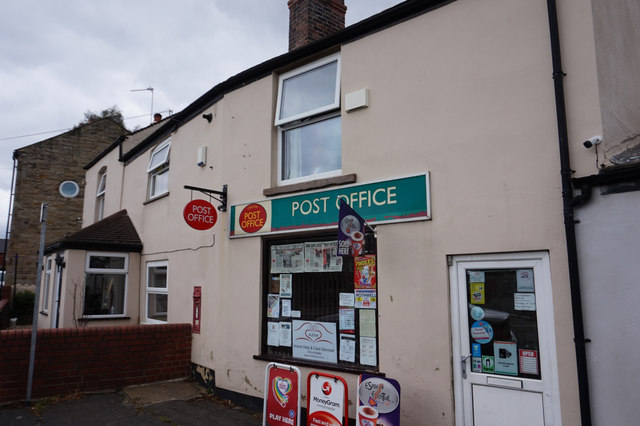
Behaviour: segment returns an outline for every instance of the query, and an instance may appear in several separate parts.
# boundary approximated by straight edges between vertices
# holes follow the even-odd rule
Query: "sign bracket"
[[[220,191],[202,188],[188,185],[184,185],[184,189],[187,189],[193,191],[197,191],[202,193],[216,200],[221,203],[218,207],[219,211],[223,212],[227,211],[227,195],[228,197],[227,188],[228,188],[227,184],[224,184],[221,192]],[[211,194],[217,195],[217,197]]]

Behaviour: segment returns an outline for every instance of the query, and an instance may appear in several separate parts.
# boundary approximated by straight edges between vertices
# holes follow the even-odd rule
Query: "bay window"
[[[102,316],[124,316],[126,303],[126,293],[128,266],[128,254],[96,253],[89,252],[86,259],[83,317]]]

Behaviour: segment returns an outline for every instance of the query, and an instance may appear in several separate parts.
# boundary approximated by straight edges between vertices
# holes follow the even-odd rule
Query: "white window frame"
[[[100,220],[104,218],[104,208],[106,188],[106,182],[107,172],[105,171],[99,174],[98,185],[96,195],[96,211],[97,209],[96,216],[97,220]]]
[[[42,301],[42,313],[48,313],[49,296],[50,288],[51,288],[50,283],[54,277],[54,273],[55,269],[53,266],[55,262],[53,257],[48,257],[45,262],[44,286],[43,290]]]
[[[149,177],[149,183],[148,198],[151,199],[158,197],[168,192],[168,183],[166,188],[161,189],[160,192],[156,191],[157,186],[156,181],[157,177],[165,173],[169,173],[171,138],[167,138],[167,139],[154,148],[151,154],[147,170]]]
[[[127,312],[128,275],[129,253],[105,252],[87,252],[85,262],[85,280],[83,284],[82,307],[82,318],[110,318],[125,317]],[[103,274],[124,275],[125,279],[124,281],[123,312],[118,314],[85,315],[86,281],[86,274]],[[90,261],[91,257],[101,257],[99,256],[110,257],[115,257],[124,258],[124,267],[121,269],[109,268],[90,268]]]
[[[341,79],[341,56],[339,52],[290,71],[279,76],[276,108],[274,125],[278,127],[277,168],[277,181],[278,185],[299,183],[324,178],[338,176],[342,174],[342,168],[325,172],[287,179],[283,179],[283,173],[284,161],[283,157],[284,151],[283,145],[285,132],[306,126],[332,118],[341,116],[340,105]],[[314,109],[282,118],[280,116],[282,106],[284,83],[287,80],[312,70],[328,64],[336,61],[336,82],[333,97],[333,102]]]
[[[277,101],[276,109],[275,126],[281,126],[290,122],[313,116],[329,111],[340,108],[341,72],[341,55],[337,53],[313,62],[291,71],[284,73],[279,76]],[[334,90],[334,98],[332,103],[322,106],[312,110],[300,113],[280,119],[280,111],[282,106],[283,84],[286,80],[293,78],[304,73],[331,63],[332,62],[337,62],[336,73],[336,84]]]
[[[165,261],[151,261],[146,263],[146,277],[145,305],[144,309],[145,313],[145,323],[158,323],[163,324],[168,322],[168,298],[169,276],[169,268],[168,261],[164,260]],[[152,295],[167,295],[167,321],[163,321],[155,319],[149,318],[148,305],[149,307],[149,296]],[[166,288],[150,287],[150,269],[157,267],[166,267]]]

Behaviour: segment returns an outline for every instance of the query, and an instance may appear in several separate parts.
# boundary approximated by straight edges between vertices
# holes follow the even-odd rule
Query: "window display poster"
[[[305,243],[305,272],[337,272],[342,271],[342,257],[337,255],[337,241],[325,241],[323,242],[309,242]]]
[[[376,320],[375,311],[371,310],[361,309],[359,312],[359,328],[360,336],[371,337],[376,337]]]
[[[292,316],[291,305],[291,300],[289,299],[282,299],[281,302],[281,316],[284,317],[288,317]]]
[[[364,249],[364,242],[365,222],[363,218],[357,213],[340,197],[340,206],[338,222],[338,256],[350,256],[354,255],[359,255]]]
[[[356,336],[351,334],[340,334],[340,355],[339,357],[341,361],[355,362],[356,340]]]
[[[305,256],[304,243],[297,243],[295,244],[271,246],[271,273],[297,273],[304,272]]]
[[[292,298],[292,274],[280,274],[279,279],[280,284],[279,287],[279,294],[281,298]]]
[[[375,337],[360,337],[360,362],[362,365],[366,365],[377,366],[377,345]]]
[[[364,256],[356,257],[354,260],[354,289],[376,289],[376,255],[366,255]]]
[[[337,339],[336,324],[332,322],[320,322],[300,320],[293,320],[293,357],[298,358],[331,363],[337,363]]]
[[[366,374],[361,374],[358,379],[358,389],[357,387],[358,399],[357,408],[356,412],[358,425],[373,425],[400,426],[400,406],[401,388],[398,381],[387,377],[382,378],[377,376]]]
[[[279,342],[279,346],[282,346],[291,347],[291,335],[292,337],[291,328],[291,322],[280,322],[279,325],[280,325]]]
[[[271,426],[282,426],[299,425],[300,407],[300,372],[298,368],[294,366],[273,363],[269,363],[266,368],[265,375],[265,381],[263,414],[263,418],[266,423]]]
[[[377,294],[375,289],[371,290],[372,289],[359,289],[355,291],[355,308],[367,308],[376,309],[377,299]]]
[[[277,318],[280,316],[279,299],[279,294],[268,294],[267,301],[267,318]]]
[[[275,322],[267,322],[267,344],[270,346],[279,346],[279,323]]]
[[[352,307],[354,307],[355,299],[355,297],[353,293],[340,293],[339,296],[339,306]]]
[[[339,307],[339,329],[342,333],[342,331],[346,331],[355,332],[355,309],[352,307]]]
[[[347,395],[348,386],[342,377],[330,375],[319,372],[311,372],[308,377],[307,396],[307,402],[308,406],[307,413],[307,425],[324,426],[344,426],[348,421],[347,406],[348,408]]]
[[[270,284],[269,293],[274,294],[279,294],[280,292],[280,276],[272,276],[271,279]]]

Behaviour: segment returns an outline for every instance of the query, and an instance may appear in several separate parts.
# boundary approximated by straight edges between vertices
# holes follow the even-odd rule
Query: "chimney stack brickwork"
[[[293,50],[328,36],[345,28],[345,17],[347,8],[344,4],[344,0],[289,0],[288,5],[290,13],[289,28],[289,51]]]

